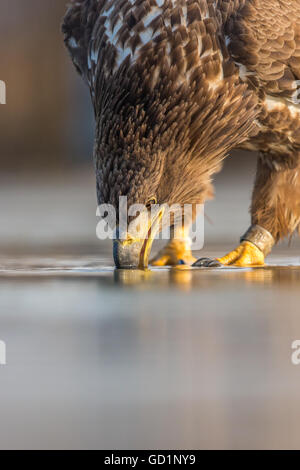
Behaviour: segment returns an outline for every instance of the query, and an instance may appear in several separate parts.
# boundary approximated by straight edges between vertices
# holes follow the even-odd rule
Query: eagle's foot
[[[193,267],[218,268],[222,266],[222,265],[217,259],[207,258],[199,258],[193,265]]]
[[[150,264],[153,266],[176,266],[182,264],[191,265],[197,260],[192,254],[191,248],[191,244],[189,239],[183,240],[172,239],[170,243],[159,252],[155,258],[151,260]]]
[[[197,261],[193,264],[193,267],[199,267],[214,268],[224,266],[251,267],[255,267],[264,265],[264,255],[259,248],[254,245],[250,242],[243,242],[237,248],[228,254],[221,258],[214,259],[208,258],[202,258]]]
[[[257,267],[264,266],[265,262],[265,258],[271,251],[275,243],[275,241],[271,233],[259,225],[252,225],[241,239],[241,243],[237,248],[228,254],[221,258],[212,260],[207,258],[198,260],[193,266],[200,267],[213,267],[225,265],[226,266],[249,267]]]
[[[275,241],[271,233],[264,228],[258,225],[252,225],[241,239],[241,243],[236,250],[217,260],[224,265],[231,265],[241,267],[257,267],[265,265],[265,258],[271,251],[275,243]]]
[[[254,267],[263,266],[265,263],[265,257],[263,252],[255,245],[251,242],[247,241],[243,241],[237,248],[228,254],[223,257],[218,259],[220,263],[227,266],[248,267]]]

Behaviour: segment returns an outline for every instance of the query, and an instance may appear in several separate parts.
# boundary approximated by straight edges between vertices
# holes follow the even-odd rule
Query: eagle
[[[170,243],[151,261],[156,266],[174,265],[184,263],[197,266],[231,265],[238,266],[261,266],[277,242],[300,229],[300,0],[72,0],[69,5],[62,27],[65,43],[77,70],[89,88],[96,119],[94,154],[98,203],[112,204],[118,213],[120,197],[127,197],[128,206],[140,203],[150,215],[150,220],[143,211],[135,217],[128,217],[127,233],[117,232],[113,253],[118,268],[147,267],[154,233],[160,229],[164,209],[153,209],[191,204],[195,209],[213,196],[213,177],[222,167],[223,161],[233,149],[244,149],[257,152],[257,170],[251,205],[251,226],[241,238],[238,247],[222,258],[194,260],[188,228],[198,214],[193,210],[188,224],[176,229],[174,224],[175,216],[169,219],[172,226]],[[140,227],[139,237],[133,235],[133,224]]]

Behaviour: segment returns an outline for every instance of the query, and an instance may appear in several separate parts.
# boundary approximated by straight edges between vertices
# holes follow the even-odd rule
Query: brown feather
[[[297,228],[299,191],[294,192],[297,201],[292,202],[288,192],[289,183],[298,188],[299,180],[298,175],[300,147],[300,107],[298,103],[300,71],[300,0],[73,0],[62,24],[66,43],[76,67],[90,87],[96,118],[95,160],[99,202],[111,202],[117,206],[119,195],[128,195],[129,203],[138,202],[142,203],[155,193],[160,203],[190,203],[203,202],[211,193],[211,179],[213,174],[220,169],[222,161],[230,150],[237,147],[261,151],[268,164],[259,163],[252,210],[253,219],[271,231],[277,239]]]

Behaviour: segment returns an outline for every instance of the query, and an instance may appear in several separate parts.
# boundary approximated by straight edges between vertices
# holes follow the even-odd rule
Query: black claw
[[[218,261],[216,259],[206,258],[201,258],[195,262],[192,266],[195,267],[210,267],[208,268],[222,267],[222,264]]]

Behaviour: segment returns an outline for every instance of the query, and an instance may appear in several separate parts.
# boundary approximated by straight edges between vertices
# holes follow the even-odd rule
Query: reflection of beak
[[[140,237],[131,234],[130,225],[128,228],[128,232],[123,237],[117,229],[117,238],[114,242],[113,251],[115,263],[117,268],[126,269],[138,268],[143,269],[148,267],[150,253],[155,236],[159,230],[161,221],[164,213],[165,208],[160,208],[150,221],[149,220],[148,214],[142,212],[134,222],[135,227],[139,225],[140,226],[139,231]]]

